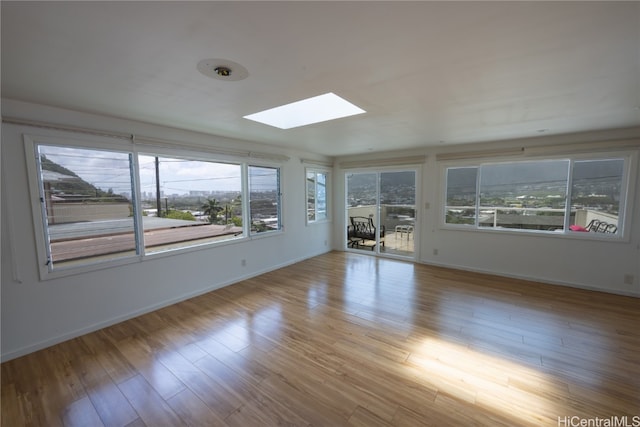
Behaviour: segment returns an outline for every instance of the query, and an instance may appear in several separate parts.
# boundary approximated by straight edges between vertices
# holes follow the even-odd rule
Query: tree
[[[231,200],[230,205],[229,203],[225,205],[225,224],[232,223],[237,226],[242,226],[242,198],[240,193],[239,195]]]
[[[164,216],[165,218],[174,219],[187,220],[191,221],[195,221],[196,219],[191,212],[187,211],[187,212],[176,210],[169,209],[169,210],[165,212]]]
[[[202,212],[209,217],[209,222],[214,223],[217,218],[219,212],[224,209],[218,205],[218,201],[214,198],[215,199],[207,199],[207,202],[200,208],[204,211]]]
[[[231,202],[232,215],[235,216],[241,216],[242,214],[242,195],[238,194]]]

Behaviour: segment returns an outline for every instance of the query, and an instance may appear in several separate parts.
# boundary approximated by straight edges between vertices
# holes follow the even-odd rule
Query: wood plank
[[[307,424],[299,415],[280,402],[271,398],[269,394],[259,387],[259,383],[267,377],[261,377],[260,381],[252,380],[237,374],[225,364],[212,356],[208,356],[199,360],[196,364],[207,376],[214,379],[232,394],[242,400],[243,404],[225,419],[226,424],[243,426],[252,425],[286,425],[303,426]],[[236,354],[235,358],[244,358],[240,355]],[[225,362],[229,363],[230,359],[225,357]],[[238,364],[244,365],[243,361]]]
[[[396,413],[392,421],[392,425],[395,427],[424,427],[446,425],[446,423],[440,422],[436,423],[432,420],[428,419],[422,415],[406,408],[401,406]]]
[[[87,361],[78,367],[83,372],[81,379],[93,408],[99,415],[105,426],[120,426],[125,425],[135,420],[138,416],[118,387],[107,373],[101,367],[97,361]]]
[[[164,355],[158,360],[183,383],[189,385],[189,389],[210,408],[223,419],[242,405],[243,401],[236,395],[232,393],[222,385],[210,377],[206,375],[196,366],[190,362],[177,352],[166,355]]]
[[[210,408],[189,389],[185,389],[174,396],[167,400],[167,402],[174,412],[190,426],[199,427],[197,426],[206,427],[227,426],[227,423],[215,412]]]
[[[2,406],[2,410],[0,413],[0,425],[28,425],[27,420],[21,400],[15,387],[15,384],[7,381],[3,379],[3,383],[0,398],[0,402]]]
[[[141,418],[137,418],[136,420],[126,425],[125,427],[148,427]]]
[[[353,413],[349,419],[348,422],[349,425],[357,427],[392,427],[392,424],[389,423],[380,418],[370,411],[365,408],[358,406]]]
[[[163,398],[168,398],[183,390],[185,386],[180,380],[163,365],[159,362],[147,343],[142,338],[132,338],[123,341],[119,347],[121,352],[136,369]]]
[[[186,424],[171,408],[161,396],[145,379],[142,375],[138,375],[120,384],[119,387],[146,425],[151,426],[185,426]]]
[[[79,338],[87,344],[92,349],[92,353],[98,362],[115,383],[120,383],[138,374],[137,371],[127,360],[117,347],[107,337],[103,330],[94,333],[85,335]]]
[[[96,427],[105,426],[89,398],[85,397],[75,402],[68,406],[63,415],[63,423],[65,427],[84,427],[89,426]]]
[[[271,376],[261,383],[260,388],[269,396],[274,400],[279,402],[284,406],[294,411],[297,415],[311,425],[322,425],[337,426],[346,424],[347,418],[343,415],[339,414],[339,408],[335,408],[328,406],[311,396],[301,393],[295,387],[276,376]]]

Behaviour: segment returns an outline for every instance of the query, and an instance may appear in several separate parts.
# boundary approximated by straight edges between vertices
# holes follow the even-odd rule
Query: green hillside
[[[41,167],[43,171],[50,171],[76,178],[63,181],[51,182],[51,193],[68,200],[81,201],[112,202],[129,202],[126,198],[120,195],[114,194],[110,189],[105,191],[80,178],[77,174],[61,165],[50,160],[45,155],[41,155]]]

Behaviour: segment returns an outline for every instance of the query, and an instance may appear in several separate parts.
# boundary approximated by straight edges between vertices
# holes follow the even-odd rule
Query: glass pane
[[[241,165],[147,155],[139,155],[140,185],[143,220],[145,252],[151,253],[242,237]]]
[[[317,175],[316,198],[316,220],[323,220],[327,219],[327,174],[323,172],[319,172]]]
[[[384,172],[380,174],[380,215],[381,219],[380,230],[380,237],[385,239],[380,246],[380,250],[392,254],[408,256],[412,256],[414,252],[415,235],[416,197],[416,171],[401,171],[399,172]]]
[[[451,168],[447,169],[446,186],[445,222],[449,224],[464,224],[471,225],[475,224],[476,210],[477,173],[478,167],[462,167],[460,168]]]
[[[250,207],[251,229],[251,233],[260,233],[280,230],[281,226],[280,215],[280,199],[279,168],[249,166],[249,197]]]
[[[43,195],[46,215],[46,224],[49,240],[50,268],[85,264],[135,255],[136,251],[132,197],[131,162],[129,153],[40,145],[38,148],[41,190]]]
[[[376,235],[378,218],[377,217],[377,173],[357,173],[353,174],[348,174],[346,178],[347,191],[346,195],[347,199],[347,246],[354,249],[370,251],[374,250],[377,244],[377,239]]]
[[[318,171],[307,171],[307,218],[309,222],[321,221],[327,219],[327,191],[326,187],[327,183],[327,173]]]
[[[481,227],[507,228],[516,229],[555,231],[564,229],[564,218],[566,205],[567,185],[569,160],[526,162],[483,165],[480,169],[480,205],[478,223]]]
[[[316,220],[316,172],[307,172],[306,182],[307,184],[307,211],[308,221],[311,222]]]
[[[571,199],[571,213],[572,217],[570,230],[579,232],[584,231],[615,234],[619,232],[619,221],[620,200],[623,182],[623,175],[624,159],[607,159],[609,160],[576,161],[573,168]]]

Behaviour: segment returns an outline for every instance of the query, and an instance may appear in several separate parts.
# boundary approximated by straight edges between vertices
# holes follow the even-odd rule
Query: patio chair
[[[381,246],[384,246],[385,226],[383,225],[380,226],[380,232],[378,233],[373,221],[373,218],[369,217],[354,216],[350,218],[351,225],[348,228],[348,247],[367,246],[365,241],[376,241],[376,236],[378,236],[380,241]],[[371,245],[372,250],[374,249],[376,244]]]

